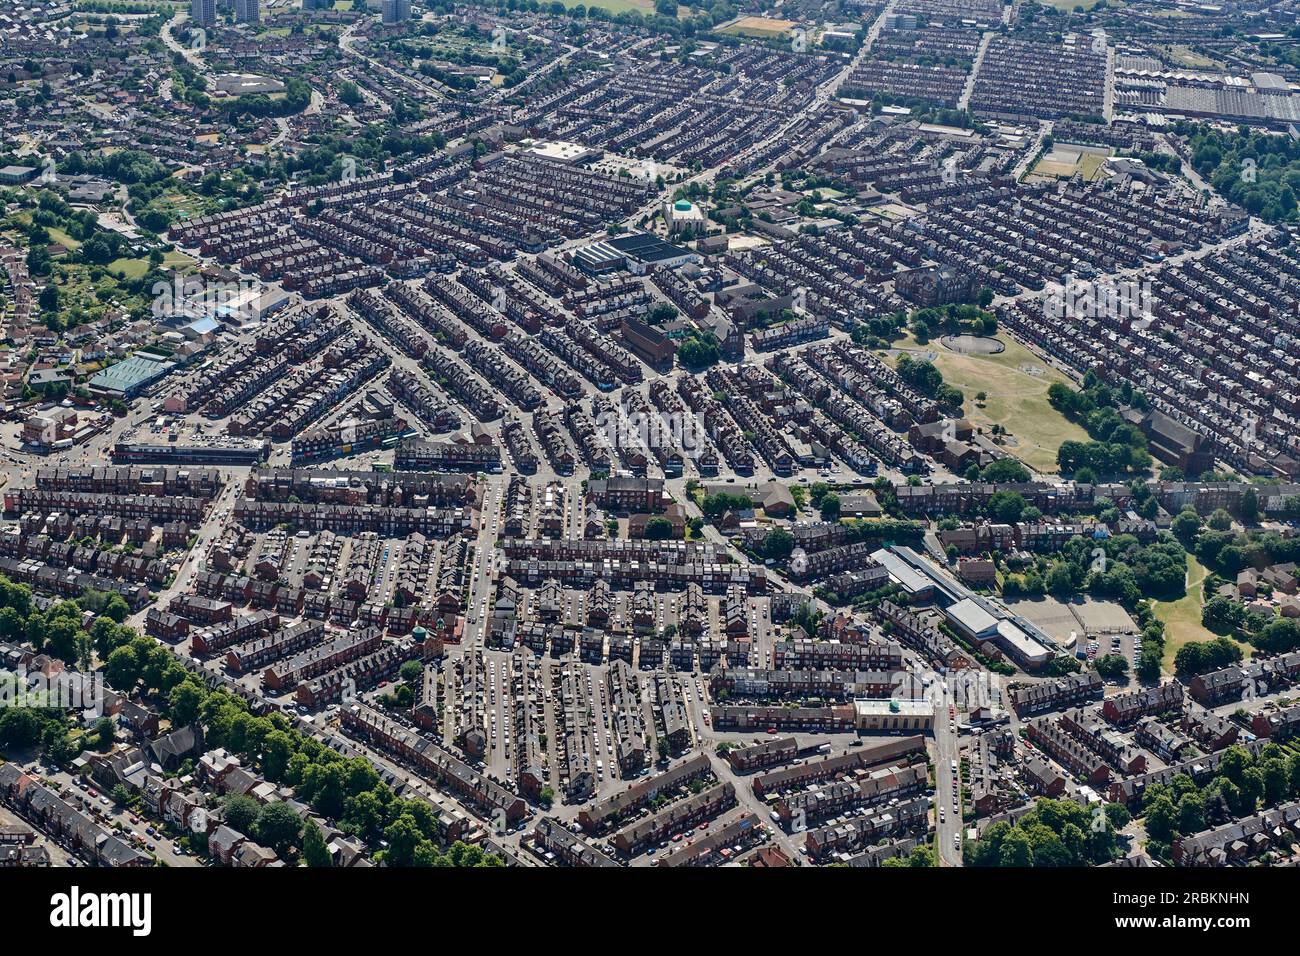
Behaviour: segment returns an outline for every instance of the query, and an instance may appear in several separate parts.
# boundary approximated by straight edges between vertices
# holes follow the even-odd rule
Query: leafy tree
[[[281,730],[274,730],[266,735],[263,745],[262,772],[269,782],[278,782],[282,780],[294,751],[294,742],[288,733]]]
[[[1076,590],[1073,567],[1069,562],[1059,561],[1054,563],[1048,574],[1046,583],[1049,591],[1058,598],[1067,598],[1074,594]]]
[[[655,516],[646,521],[644,533],[646,538],[650,540],[665,540],[671,538],[673,531],[672,521],[660,516]]]
[[[232,794],[223,800],[224,821],[231,829],[246,835],[250,835],[257,820],[261,806],[253,799],[245,795]]]
[[[1232,519],[1230,514],[1226,510],[1219,508],[1214,511],[1210,516],[1207,521],[1208,526],[1214,530],[1219,531],[1226,531],[1230,529],[1232,525]]]
[[[997,491],[989,499],[987,506],[989,518],[997,523],[1013,524],[1019,521],[1022,513],[1027,505],[1023,496],[1017,492]]]
[[[1272,621],[1261,629],[1251,642],[1260,649],[1270,653],[1282,653],[1300,648],[1300,620],[1279,618]]]
[[[1188,678],[1237,663],[1242,659],[1242,650],[1236,643],[1225,638],[1219,638],[1212,641],[1196,642],[1189,642],[1180,647],[1175,656],[1175,671],[1181,677]]]
[[[1161,795],[1146,809],[1145,820],[1145,827],[1148,834],[1164,843],[1171,842],[1176,833],[1178,818],[1178,812],[1170,798],[1166,795]]]
[[[1003,867],[1013,867],[1022,868],[1031,866],[1033,862],[1033,847],[1029,837],[1024,830],[1017,828],[1009,832],[1003,841],[998,864]]]
[[[391,866],[410,866],[413,862],[416,848],[422,841],[423,837],[419,824],[411,814],[404,813],[385,829],[384,834],[389,846],[385,854],[385,862]]]
[[[8,707],[0,710],[0,748],[4,749],[29,747],[37,743],[40,738],[41,731],[45,722],[40,712],[31,707]]]
[[[1089,810],[1074,801],[1039,799],[1030,811],[1013,824],[1003,821],[993,824],[981,839],[966,844],[966,864],[974,866],[1021,867],[1025,866],[1044,867],[1077,866],[1107,862],[1115,856],[1114,828],[1117,822],[1108,812],[1099,818],[1100,826]]]
[[[665,302],[660,302],[649,313],[648,320],[651,325],[661,325],[672,321],[677,318],[678,310],[672,304]]]
[[[1103,678],[1117,680],[1127,674],[1129,669],[1129,664],[1127,659],[1121,655],[1109,654],[1098,658],[1095,662],[1095,669]]]
[[[399,671],[399,675],[402,680],[409,683],[413,683],[421,679],[423,675],[423,666],[419,661],[411,660],[403,663]]]
[[[1143,682],[1151,683],[1159,680],[1162,665],[1161,654],[1153,648],[1145,644],[1136,668],[1136,676]]]
[[[350,81],[345,80],[338,85],[338,97],[340,101],[349,106],[357,106],[362,100],[362,96],[356,84]]]
[[[696,332],[687,334],[679,343],[677,353],[678,362],[688,369],[700,370],[716,363],[720,357],[720,349],[716,338],[711,332],[701,333]]]
[[[272,849],[282,858],[298,840],[302,829],[302,820],[289,804],[279,801],[274,801],[261,807],[253,826],[253,832],[258,842]]]
[[[896,370],[900,378],[926,396],[934,397],[943,383],[943,376],[936,366],[932,362],[922,359],[916,359],[904,353],[899,359],[896,366]]]
[[[1192,544],[1201,528],[1201,520],[1198,514],[1191,508],[1184,508],[1173,520],[1171,526],[1172,533],[1186,546]]]
[[[782,528],[777,527],[770,530],[764,538],[763,543],[763,557],[779,563],[788,559],[793,551],[795,544],[795,537],[789,532]]]
[[[141,668],[138,656],[133,647],[126,645],[117,648],[111,652],[104,666],[104,674],[108,684],[123,694],[131,694],[139,680]]]
[[[1013,458],[1002,458],[994,461],[983,468],[980,474],[980,481],[991,483],[1017,483],[1028,482],[1032,476],[1029,470],[1020,462]]]
[[[304,824],[302,839],[302,856],[305,863],[308,867],[319,868],[333,867],[333,861],[323,835],[318,825],[313,821],[309,820]]]
[[[41,737],[41,747],[44,758],[48,761],[63,767],[76,757],[80,750],[60,721],[50,721],[43,727]]]
[[[1257,525],[1259,518],[1259,503],[1258,494],[1254,488],[1250,486],[1243,495],[1240,507],[1243,524],[1249,525]]]
[[[130,615],[130,607],[122,596],[118,594],[111,594],[107,600],[104,607],[103,614],[114,622],[120,624]]]
[[[105,716],[98,719],[93,727],[92,732],[100,749],[106,749],[112,744],[116,731],[116,725],[113,718]]]

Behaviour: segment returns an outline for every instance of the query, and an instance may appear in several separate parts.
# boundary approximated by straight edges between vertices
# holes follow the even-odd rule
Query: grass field
[[[717,31],[720,33],[749,36],[760,38],[778,37],[787,34],[796,25],[795,21],[783,20],[757,16],[745,16]]]
[[[81,242],[68,235],[64,230],[53,226],[47,228],[51,242],[61,244],[67,249],[73,251],[80,250]],[[13,221],[19,224],[25,229],[31,224],[32,214],[30,210],[25,210],[14,213]]]
[[[1037,471],[1055,474],[1057,448],[1066,440],[1086,441],[1089,437],[1082,428],[1069,421],[1048,403],[1047,390],[1053,382],[1071,383],[1065,375],[1047,364],[1006,334],[996,336],[1007,346],[1002,353],[995,355],[963,355],[950,351],[935,339],[922,348],[909,334],[901,344],[905,347],[934,351],[938,355],[934,362],[947,382],[964,391],[966,417],[975,425],[986,429],[995,423],[1004,427],[1014,440],[1003,447]],[[976,402],[975,394],[985,392],[986,400],[981,408]]]
[[[82,243],[72,237],[63,230],[57,227],[49,227],[48,230],[51,240],[62,245],[69,250],[75,251],[81,248]]]
[[[1195,69],[1203,69],[1218,68],[1223,66],[1223,62],[1195,52],[1185,46],[1176,45],[1164,49],[1171,56],[1182,66]]]
[[[1071,178],[1076,175],[1081,175],[1084,181],[1091,182],[1100,178],[1109,150],[1101,150],[1058,144],[1054,149],[1042,157],[1032,171],[1033,175],[1065,179]]]
[[[149,263],[147,259],[125,257],[114,260],[107,265],[107,269],[112,272],[122,271],[128,279],[137,279],[145,275],[149,269]],[[184,272],[196,262],[193,258],[183,253],[174,250],[164,254],[161,269],[178,269]]]
[[[1188,554],[1188,573],[1186,594],[1178,600],[1170,602],[1153,602],[1154,614],[1165,624],[1166,638],[1161,671],[1172,674],[1174,669],[1174,659],[1180,647],[1190,642],[1213,640],[1220,636],[1205,628],[1201,623],[1202,585],[1209,572],[1193,555]],[[1249,655],[1250,648],[1243,644],[1243,651]]]
[[[128,279],[138,279],[144,276],[148,270],[148,260],[139,258],[119,258],[109,263],[107,267],[111,272],[122,271]]]
[[[584,3],[584,0],[561,0],[567,10],[582,3],[589,8],[598,7],[614,14],[636,11],[645,14],[654,14],[654,5],[653,0],[596,0],[590,3]]]

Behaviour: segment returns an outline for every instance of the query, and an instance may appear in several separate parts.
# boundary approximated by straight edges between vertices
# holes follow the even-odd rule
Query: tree
[[[260,806],[255,800],[248,796],[235,794],[229,796],[223,801],[224,821],[230,828],[245,835],[251,834],[259,813]]]
[[[1104,809],[1108,822],[1113,829],[1119,830],[1127,826],[1131,819],[1131,815],[1128,810],[1123,804],[1117,803],[1106,803]]]
[[[1289,794],[1290,783],[1285,761],[1280,757],[1273,757],[1264,760],[1259,764],[1265,801],[1270,804],[1278,803]]]
[[[97,746],[101,749],[106,749],[112,744],[116,730],[116,725],[113,718],[105,716],[98,719],[95,723],[92,732],[97,741]]]
[[[197,718],[207,693],[203,687],[187,677],[184,681],[174,687],[168,695],[168,701],[174,726],[183,726],[193,723]]]
[[[1052,676],[1058,677],[1073,673],[1079,673],[1082,669],[1082,665],[1075,657],[1068,655],[1060,655],[1052,659],[1048,664],[1047,673]]]
[[[1003,458],[994,461],[982,469],[980,477],[982,481],[990,483],[1015,483],[1028,482],[1032,476],[1029,470],[1020,462],[1013,458]]]
[[[1186,834],[1199,832],[1205,828],[1205,807],[1204,800],[1199,793],[1188,793],[1183,796],[1177,805],[1177,828],[1180,833]]]
[[[770,530],[765,537],[763,543],[763,557],[778,562],[782,562],[789,558],[795,546],[795,538],[790,532],[778,527]]]
[[[323,835],[318,825],[314,821],[310,820],[304,824],[302,838],[302,856],[305,863],[308,867],[319,868],[333,867],[333,861]]]
[[[1177,830],[1178,813],[1172,801],[1168,795],[1162,794],[1156,798],[1146,810],[1145,824],[1146,832],[1164,844],[1171,842]]]
[[[716,337],[710,332],[704,333],[688,333],[680,342],[677,352],[678,360],[685,368],[699,370],[716,363],[720,357],[720,350]]]
[[[423,666],[419,661],[411,660],[403,663],[399,671],[399,675],[402,680],[408,683],[413,683],[421,678],[423,674]]]
[[[39,739],[44,722],[39,712],[31,707],[11,707],[0,710],[0,748],[21,748],[33,746]]]
[[[1023,496],[1016,492],[996,491],[989,499],[987,507],[989,518],[999,523],[1013,524],[1020,520],[1021,515],[1027,505]]]
[[[829,520],[838,519],[840,512],[840,500],[838,495],[832,492],[828,492],[822,497],[820,505],[820,513],[823,519]]]
[[[258,814],[253,827],[254,835],[258,842],[272,849],[282,857],[297,841],[302,829],[302,820],[288,804],[281,801],[274,801],[262,807]]]
[[[672,304],[665,302],[660,302],[650,311],[648,319],[650,325],[660,325],[672,321],[677,317],[678,313],[677,309]]]
[[[1095,663],[1095,669],[1105,679],[1117,680],[1127,674],[1129,669],[1128,661],[1123,655],[1109,654],[1098,658]]]
[[[1013,828],[1006,836],[1002,842],[998,863],[1003,867],[1013,867],[1022,868],[1032,866],[1034,860],[1031,843],[1027,834],[1019,828]]]
[[[934,397],[937,402],[959,412],[964,404],[964,393],[954,386],[944,383],[936,389]]]
[[[51,621],[47,615],[44,649],[46,653],[69,662],[75,662],[80,656],[81,638],[84,634],[88,643],[89,637],[78,627],[78,619],[55,615]],[[73,605],[77,614],[81,613]]]
[[[1249,526],[1257,524],[1259,519],[1259,503],[1258,494],[1254,488],[1250,486],[1243,495],[1240,508],[1243,523]]]
[[[81,750],[73,741],[66,728],[59,721],[50,721],[44,726],[41,736],[42,754],[47,761],[63,767],[76,757]]]
[[[1161,655],[1155,648],[1145,644],[1136,669],[1136,676],[1143,682],[1152,683],[1159,680],[1162,666]]]
[[[58,286],[51,282],[42,289],[38,297],[38,303],[43,311],[54,312],[58,310],[60,303],[60,295]]]
[[[644,537],[650,540],[666,540],[673,536],[673,526],[671,521],[661,516],[654,516],[645,522]]]
[[[117,648],[110,653],[104,667],[104,676],[109,685],[122,694],[131,694],[140,678],[140,662],[135,650],[129,645],[124,645]]]
[[[384,858],[386,864],[390,866],[410,866],[413,862],[416,848],[424,838],[417,821],[410,812],[404,812],[384,830],[384,837],[389,845]]]
[[[282,779],[294,750],[294,741],[284,730],[274,730],[267,735],[263,743],[262,771],[267,780],[271,782],[278,782]]]
[[[1201,529],[1201,520],[1198,514],[1191,508],[1185,508],[1176,515],[1171,524],[1171,531],[1185,546],[1191,544]]]
[[[344,81],[339,84],[338,91],[338,97],[340,101],[349,106],[354,106],[358,104],[362,101],[362,97],[356,84],[350,81]]]
[[[15,608],[7,606],[0,609],[0,637],[13,638],[20,636],[23,632],[25,623],[23,617]]]
[[[1280,618],[1272,621],[1261,629],[1252,639],[1255,646],[1269,653],[1284,653],[1300,647],[1300,622],[1294,619],[1284,619]]]
[[[130,615],[130,607],[122,596],[118,594],[111,594],[104,605],[103,614],[116,623],[120,624]]]
[[[1189,642],[1180,647],[1175,656],[1174,663],[1176,673],[1181,677],[1191,677],[1238,663],[1242,657],[1242,650],[1236,643],[1226,638],[1218,638],[1212,641]]]
[[[1052,566],[1047,577],[1047,586],[1049,591],[1058,598],[1067,598],[1074,594],[1076,587],[1071,563],[1064,561],[1057,561]]]
[[[943,382],[942,374],[932,362],[922,359],[917,359],[905,354],[899,358],[896,368],[899,377],[922,393],[931,397],[935,396]]]

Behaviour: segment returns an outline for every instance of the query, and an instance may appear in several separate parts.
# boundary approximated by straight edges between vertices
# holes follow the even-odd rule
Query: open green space
[[[1086,442],[1088,437],[1084,429],[1068,420],[1050,404],[1046,391],[1053,382],[1072,384],[1065,374],[1050,366],[1006,333],[996,335],[1007,347],[997,355],[964,355],[951,351],[936,340],[919,347],[910,333],[897,344],[905,348],[936,353],[934,363],[948,383],[963,391],[965,398],[965,415],[973,424],[986,430],[993,424],[1001,425],[1012,436],[1005,449],[1037,472],[1052,473],[1057,472],[1056,453],[1061,443],[1068,440]],[[975,396],[982,391],[986,397],[983,402],[977,402]]]
[[[1162,672],[1173,674],[1175,656],[1180,648],[1189,642],[1214,640],[1221,636],[1204,627],[1201,622],[1202,606],[1202,586],[1209,572],[1192,554],[1188,554],[1188,573],[1186,594],[1178,600],[1152,602],[1153,611],[1165,626],[1166,639],[1162,661]],[[1242,643],[1244,654],[1249,655],[1251,648]]]

